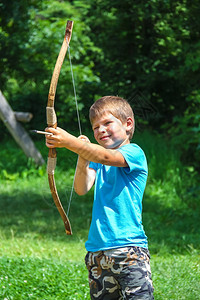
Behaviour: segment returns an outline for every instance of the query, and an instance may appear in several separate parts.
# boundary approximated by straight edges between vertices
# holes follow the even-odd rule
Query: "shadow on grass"
[[[11,232],[16,237],[23,237],[24,235],[33,233],[37,235],[45,235],[46,237],[58,239],[66,238],[63,222],[55,205],[47,186],[43,189],[42,187],[35,191],[26,190],[20,191],[15,188],[12,193],[0,193],[0,226],[6,237],[11,236]],[[74,240],[78,235],[80,239],[86,239],[91,218],[92,200],[92,193],[86,197],[78,197],[74,192],[70,210],[69,217],[74,235],[69,240]],[[66,198],[66,192],[59,191],[61,202],[64,207],[65,212],[67,212],[67,203],[70,190],[68,190]]]
[[[33,190],[21,191],[15,188],[11,193],[1,193],[0,209],[1,213],[0,218],[0,225],[5,235],[9,238],[13,234],[17,237],[22,237],[28,234],[34,234],[38,237],[43,236],[53,239],[66,240],[66,234],[65,236],[64,226],[49,192],[43,190],[38,187],[37,191]],[[146,233],[148,237],[151,254],[158,254],[180,252],[178,253],[190,252],[200,248],[200,242],[199,238],[200,232],[200,221],[198,211],[187,210],[182,208],[177,209],[167,208],[160,204],[158,197],[155,196],[150,198],[147,196],[144,201],[143,208],[143,222]],[[86,240],[90,224],[93,198],[93,194],[91,191],[87,196],[79,197],[74,192],[70,210],[70,220],[74,235],[67,239],[69,242],[77,239]],[[66,191],[60,193],[60,199],[67,203],[66,199],[70,191],[68,190],[66,198]]]

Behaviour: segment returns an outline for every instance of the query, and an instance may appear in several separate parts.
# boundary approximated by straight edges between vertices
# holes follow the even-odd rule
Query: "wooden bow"
[[[49,91],[47,106],[47,121],[48,127],[57,128],[57,121],[56,114],[54,108],[54,103],[57,84],[61,68],[68,48],[71,39],[73,24],[72,20],[67,22],[65,36],[56,63],[52,77],[50,86]],[[71,235],[72,233],[71,226],[68,218],[60,201],[55,184],[54,173],[55,170],[57,157],[56,148],[50,148],[49,151],[47,165],[48,179],[51,192],[53,199],[58,210],[64,223],[66,234]]]

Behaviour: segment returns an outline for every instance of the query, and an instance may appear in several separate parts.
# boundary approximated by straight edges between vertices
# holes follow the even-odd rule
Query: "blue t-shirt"
[[[94,199],[91,224],[87,241],[85,245],[87,250],[93,252],[109,249],[131,246],[137,246],[147,248],[147,238],[144,231],[142,223],[142,200],[144,191],[146,184],[148,172],[146,157],[142,149],[137,144],[127,144],[117,149],[124,157],[129,167],[117,167],[104,165],[97,163],[90,162],[90,168],[94,169],[96,172]]]

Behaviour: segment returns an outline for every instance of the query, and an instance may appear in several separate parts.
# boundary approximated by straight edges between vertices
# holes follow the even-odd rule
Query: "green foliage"
[[[182,155],[183,150],[181,148],[179,141],[172,139],[171,140],[163,137],[155,132],[151,134],[147,131],[143,133],[137,133],[134,139],[145,151],[147,157],[149,170],[149,175],[147,189],[147,195],[150,189],[150,193],[149,197],[157,198],[158,197],[161,204],[170,209],[180,212],[178,207],[187,208],[198,210],[199,204],[199,187],[198,183],[199,179],[199,175],[195,168],[186,166],[183,162]]]
[[[199,247],[199,239],[196,233],[200,224],[199,219],[199,177],[198,173],[184,166],[180,158],[181,154],[176,144],[162,137],[156,133],[152,134],[147,132],[134,135],[134,141],[144,149],[148,161],[149,173],[147,185],[144,197],[143,210],[143,220],[146,225],[145,227],[149,241],[150,246],[153,252],[159,254],[160,252],[166,254],[170,252],[179,252],[180,248],[184,251],[189,251],[194,248]]]
[[[103,92],[107,94],[112,93],[123,95],[129,99],[138,89],[144,94],[146,99],[152,102],[157,107],[163,122],[163,120],[185,110],[185,100],[189,92],[198,86],[197,75],[196,70],[199,70],[200,62],[198,53],[199,45],[199,40],[198,38],[200,30],[197,14],[199,10],[199,5],[198,1],[189,2],[184,0],[181,5],[178,1],[151,1],[147,3],[126,0],[122,2],[118,1],[104,1],[92,0],[87,8],[86,21],[89,25],[91,29],[91,37],[95,44],[103,50],[103,55],[96,56],[96,71],[100,73],[101,79],[100,94]],[[80,1],[74,3],[81,5]],[[86,11],[85,4],[83,10]]]
[[[199,166],[199,100],[199,73],[200,63],[199,46],[200,26],[198,20],[198,16],[200,9],[198,1],[156,1],[142,2],[126,0],[122,2],[118,0],[114,1],[106,1],[90,0],[87,6],[80,1],[74,2],[84,12],[85,20],[91,29],[90,34],[92,40],[102,51],[94,59],[96,73],[101,77],[101,84],[96,87],[96,95],[115,94],[123,96],[129,99],[137,117],[145,120],[145,124],[152,127],[157,131],[165,133],[166,123],[171,135],[178,141],[181,148],[185,163],[196,168]]]
[[[1,150],[0,165],[0,179],[4,180],[15,181],[20,178],[27,178],[34,174],[38,176],[43,176],[46,172],[45,167],[43,166],[37,167],[32,159],[27,159],[23,152],[17,145],[13,140],[12,140],[7,143],[3,143],[3,146]],[[47,154],[47,150],[43,148],[41,148],[41,143],[39,144],[38,142],[38,147],[45,155],[44,151],[46,150],[46,156]]]
[[[195,169],[199,171],[200,161],[199,153],[200,147],[200,109],[199,111],[200,105],[200,90],[192,92],[187,98],[187,107],[185,111],[183,116],[178,116],[174,117],[173,122],[173,128],[167,124],[166,126],[177,147],[182,150],[182,161],[188,165],[188,169],[192,177],[196,176]]]
[[[1,49],[0,52],[2,59],[0,68],[4,71],[1,77],[1,88],[6,97],[14,110],[29,111],[33,113],[34,118],[31,124],[32,127],[40,126],[44,128],[44,123],[45,109],[50,82],[53,71],[64,37],[66,24],[68,19],[73,19],[75,25],[73,30],[71,43],[70,44],[74,75],[78,95],[85,81],[89,82],[98,81],[98,77],[92,73],[94,64],[88,55],[99,50],[90,39],[87,33],[89,29],[81,20],[79,12],[68,2],[55,1],[34,1],[24,5],[24,1],[18,1],[17,5],[9,5],[7,1],[3,1],[0,7],[3,16],[0,20]],[[76,118],[74,98],[69,60],[67,57],[61,70],[56,97],[56,108],[59,122],[64,126],[71,124]],[[81,110],[85,105],[80,101],[79,109]],[[23,18],[21,20],[21,9]],[[17,14],[18,18],[13,17]],[[82,116],[83,121],[85,116]]]

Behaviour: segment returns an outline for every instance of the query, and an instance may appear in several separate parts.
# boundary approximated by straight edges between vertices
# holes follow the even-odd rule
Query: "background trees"
[[[129,99],[135,109],[148,123],[154,130],[169,134],[174,137],[184,153],[183,157],[187,163],[194,164],[194,160],[198,161],[199,143],[199,136],[200,106],[199,97],[200,41],[200,26],[197,15],[200,11],[200,5],[197,1],[147,1],[108,1],[90,1],[86,17],[87,23],[91,29],[91,40],[102,50],[101,55],[95,58],[95,71],[100,72],[101,83],[98,87],[98,94],[117,94],[122,95]]]
[[[89,56],[89,52],[96,52],[96,48],[89,38],[88,33],[89,28],[85,25],[78,10],[71,4],[58,1],[26,1],[22,0],[12,3],[5,1],[1,4],[1,17],[0,21],[1,31],[1,71],[1,88],[3,92],[9,100],[14,109],[31,111],[34,115],[34,120],[31,126],[45,126],[44,121],[45,109],[50,81],[54,67],[64,36],[67,19],[74,19],[75,25],[73,31],[73,39],[70,44],[71,48],[71,53],[76,79],[77,93],[81,89],[83,84],[87,81],[95,81],[99,79],[93,74],[92,69],[93,63]],[[70,124],[75,117],[74,110],[75,105],[74,100],[69,63],[66,61],[62,68],[62,73],[59,79],[59,87],[57,91],[56,109],[61,124]],[[79,102],[81,107],[82,98]]]
[[[22,0],[9,2],[4,0],[1,5],[0,33],[1,41],[1,74],[0,81],[2,90],[9,100],[13,108],[32,111],[35,117],[32,126],[45,126],[43,119],[51,74],[62,42],[65,26],[67,19],[73,19],[75,23],[71,43],[71,52],[81,115],[87,129],[88,123],[88,107],[100,96],[108,94],[116,94],[127,98],[132,105],[136,115],[138,127],[145,126],[162,133],[176,141],[186,164],[198,168],[199,164],[199,149],[200,91],[199,86],[200,50],[200,25],[198,21],[200,6],[197,0],[171,1],[134,1],[126,0],[122,2],[118,0],[110,1],[90,0],[86,3],[82,1],[26,1]],[[67,126],[75,119],[73,95],[69,63],[65,61],[59,81],[57,93],[56,107],[60,125]]]

